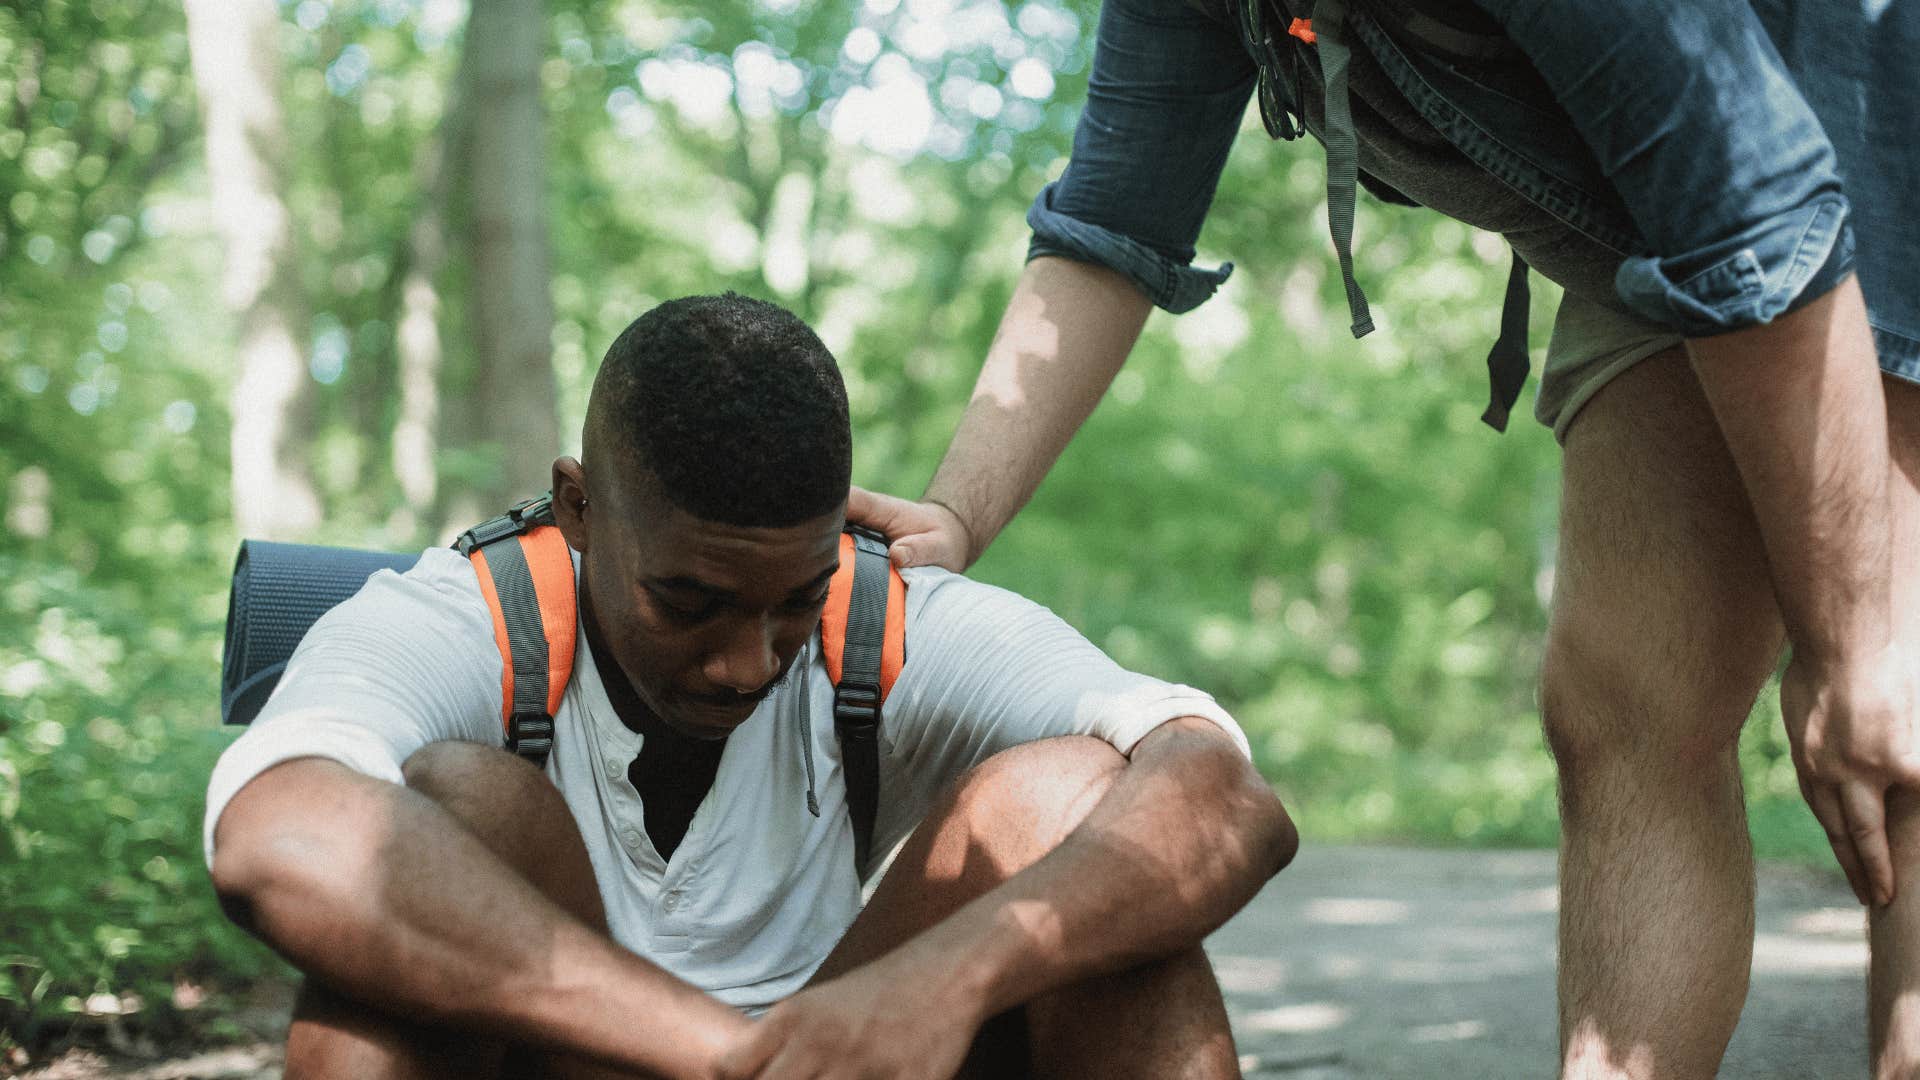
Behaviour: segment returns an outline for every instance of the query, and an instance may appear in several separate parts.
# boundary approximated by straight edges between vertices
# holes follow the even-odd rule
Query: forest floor
[[[1228,1000],[1245,1072],[1256,1080],[1383,1080],[1470,1077],[1494,1080],[1552,1075],[1555,1051],[1555,858],[1552,852],[1438,850],[1356,846],[1309,848],[1244,911],[1210,939],[1209,948]],[[1750,996],[1721,1075],[1749,1079],[1865,1076],[1863,918],[1838,876],[1770,864],[1760,869],[1757,935]],[[257,1040],[204,1052],[146,1055],[76,1049],[23,1075],[38,1080],[269,1080],[279,1075],[277,1043],[290,998],[288,987],[263,987],[235,1022]]]

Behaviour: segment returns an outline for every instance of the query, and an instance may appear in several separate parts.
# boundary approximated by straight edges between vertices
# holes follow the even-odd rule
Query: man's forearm
[[[1820,665],[1848,663],[1886,648],[1891,630],[1887,431],[1881,378],[1858,287],[1851,277],[1834,290],[1768,325],[1688,342],[1696,370],[1748,492],[1765,545],[1776,594],[1796,656]]]
[[[968,986],[986,1017],[1062,986],[1166,956],[1198,943],[1246,903],[1292,858],[1298,842],[1292,825],[1271,788],[1208,721],[1191,718],[1164,725],[1143,740],[1108,792],[1058,848],[902,948],[931,971]]]
[[[959,516],[970,536],[970,564],[1028,500],[1069,440],[1097,404],[1128,355],[1152,305],[1124,276],[1103,267],[1057,257],[1041,257],[1028,264],[1009,302],[958,430],[925,495]]]
[[[438,805],[404,788],[359,775],[332,761],[305,758],[277,766],[246,785],[223,813],[216,840],[215,883],[237,917],[304,971],[350,997],[402,1016],[501,1036],[673,1077],[702,1075],[744,1018],[625,949],[563,910],[497,858]]]

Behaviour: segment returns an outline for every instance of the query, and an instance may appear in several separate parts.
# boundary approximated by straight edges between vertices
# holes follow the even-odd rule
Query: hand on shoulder
[[[848,522],[883,533],[891,543],[891,556],[895,565],[903,569],[919,566],[940,566],[957,573],[965,571],[975,556],[970,533],[964,521],[951,509],[937,502],[908,500],[854,486],[850,490],[847,512]]]

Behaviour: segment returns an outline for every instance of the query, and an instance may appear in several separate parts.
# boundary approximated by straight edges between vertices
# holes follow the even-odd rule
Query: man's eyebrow
[[[792,594],[796,596],[804,595],[810,597],[826,586],[832,577],[838,572],[839,565],[837,561],[835,564],[826,568],[807,583],[794,590]]]
[[[697,592],[715,600],[729,600],[735,597],[733,592],[691,576],[680,576],[646,579],[646,585],[656,589]],[[792,590],[790,595],[811,597],[826,585],[839,568],[837,563],[826,568],[806,583]]]
[[[730,599],[734,594],[730,591],[693,577],[683,575],[663,578],[649,578],[644,581],[650,588],[697,592],[716,599]]]

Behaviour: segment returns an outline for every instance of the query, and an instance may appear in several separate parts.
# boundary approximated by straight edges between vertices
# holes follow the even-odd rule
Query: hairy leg
[[[405,764],[407,786],[438,803],[493,852],[574,916],[605,933],[606,921],[585,846],[559,793],[535,767],[501,750],[465,743],[442,743],[424,748]],[[617,1075],[578,1061],[551,1061],[465,1033],[432,1029],[364,1006],[310,980],[302,987],[288,1035],[286,1076],[291,1080],[310,1077],[397,1078],[518,1076],[530,1073],[582,1078]]]
[[[1870,914],[1871,964],[1869,978],[1869,1023],[1875,1075],[1883,1079],[1920,1077],[1920,792],[1896,791],[1889,795],[1887,821],[1897,880],[1896,902]],[[1920,647],[1920,387],[1890,377],[1885,383],[1893,474],[1890,479],[1890,498],[1894,505],[1894,609],[1909,647]]]
[[[1125,761],[1111,746],[1089,737],[1050,739],[1004,751],[963,777],[907,841],[863,912],[820,969],[814,981],[824,981],[877,958],[1044,856],[1064,839],[1100,799]],[[1177,956],[1059,990],[987,1025],[961,1076],[1002,1078],[1030,1073],[1046,1077],[1210,1078],[1239,1076],[1223,999],[1204,952],[1197,946]]]
[[[1761,543],[1743,488],[1683,351],[1672,350],[1637,364],[1596,395],[1567,434],[1559,563],[1541,688],[1546,735],[1559,768],[1562,828],[1559,988],[1563,1075],[1570,1077],[1712,1077],[1746,998],[1753,934],[1753,867],[1736,758],[1738,733],[1779,656],[1784,640]]]

